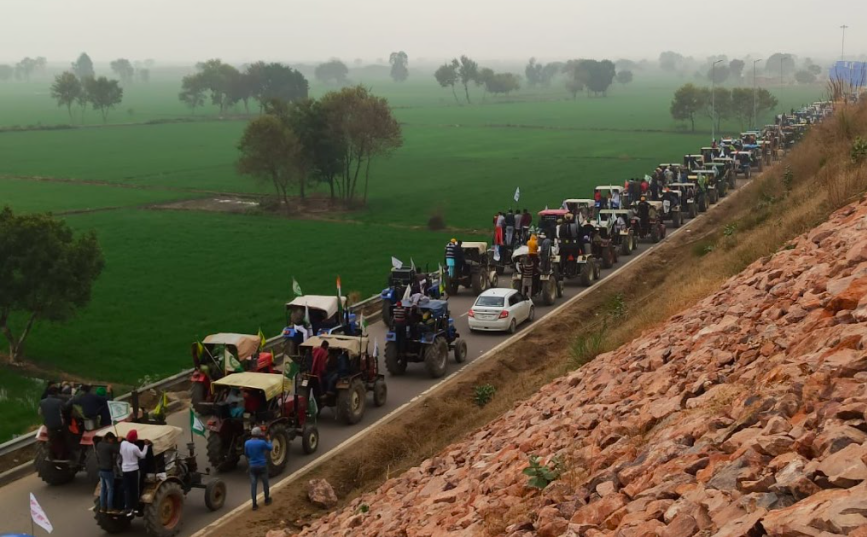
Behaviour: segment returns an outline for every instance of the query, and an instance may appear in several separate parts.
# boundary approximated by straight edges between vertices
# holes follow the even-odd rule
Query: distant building
[[[862,87],[867,86],[867,62],[843,61],[838,61],[834,66],[829,69],[829,78],[832,80],[840,80],[845,82],[854,87]]]

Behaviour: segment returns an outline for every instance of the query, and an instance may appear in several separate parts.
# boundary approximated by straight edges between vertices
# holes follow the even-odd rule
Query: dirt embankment
[[[867,531],[867,288],[867,202],[840,209],[829,221],[791,243],[787,249],[753,264],[699,304],[617,350],[601,356],[569,376],[558,379],[496,421],[376,490],[351,502],[346,509],[322,518],[301,535],[507,535],[511,536],[688,535],[844,535]],[[542,491],[529,487],[525,470],[532,455],[561,474]]]

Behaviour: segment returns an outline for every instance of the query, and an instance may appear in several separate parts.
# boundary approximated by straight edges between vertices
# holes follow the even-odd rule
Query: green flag
[[[292,283],[292,289],[293,293],[297,296],[303,296],[303,293],[300,286],[293,276]]]
[[[201,436],[205,436],[205,427],[199,418],[195,415],[194,410],[190,407],[190,426],[191,432],[197,434]]]
[[[287,357],[288,364],[284,365],[284,375],[290,379],[294,379],[300,370],[300,366],[296,362],[292,360]]]

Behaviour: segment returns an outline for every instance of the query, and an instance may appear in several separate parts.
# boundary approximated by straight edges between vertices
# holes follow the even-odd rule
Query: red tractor
[[[191,400],[193,407],[197,410],[200,403],[210,400],[212,382],[234,373],[245,371],[264,373],[275,373],[273,352],[260,350],[261,341],[260,336],[229,333],[218,333],[206,337],[201,344],[195,343],[192,347],[192,355],[195,368],[191,377]]]

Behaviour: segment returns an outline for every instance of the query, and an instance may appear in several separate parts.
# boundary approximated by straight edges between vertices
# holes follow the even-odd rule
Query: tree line
[[[364,86],[359,85],[330,92],[318,100],[305,98],[293,102],[278,98],[267,100],[263,105],[264,114],[251,121],[247,126],[238,145],[241,155],[236,165],[240,173],[271,184],[288,213],[290,189],[296,191],[301,199],[305,199],[307,186],[325,183],[329,189],[331,200],[351,205],[357,202],[366,203],[372,162],[378,157],[387,156],[402,145],[401,129],[385,99],[374,95]]]
[[[0,64],[0,81],[18,80],[23,81],[29,81],[32,74],[46,71],[47,61],[45,57],[40,56],[36,58],[25,57],[14,65],[4,64]]]
[[[693,70],[695,79],[704,79],[711,80],[716,84],[723,84],[727,82],[738,84],[753,76],[753,69],[746,69],[748,61],[736,58],[730,60],[726,55],[712,55],[703,60],[687,57],[673,51],[663,51],[658,58],[658,65],[661,71],[682,76]],[[777,52],[764,59],[761,68],[755,71],[756,76],[761,75],[768,78],[793,80],[801,84],[811,84],[817,82],[819,75],[825,70],[808,57],[800,59],[794,54]]]
[[[689,121],[693,132],[695,131],[695,121],[697,116],[705,116],[715,123],[716,130],[720,130],[721,120],[733,119],[739,122],[741,129],[746,127],[755,113],[757,118],[775,108],[779,102],[767,89],[739,87],[730,89],[722,87],[716,87],[712,90],[706,87],[699,87],[689,83],[679,88],[675,93],[670,108],[671,117],[679,121]]]
[[[82,53],[76,61],[72,63],[70,70],[55,76],[54,81],[50,89],[50,95],[56,101],[58,106],[66,107],[71,121],[73,118],[73,106],[79,106],[82,124],[84,120],[84,114],[89,104],[95,110],[99,111],[105,123],[110,110],[121,103],[123,98],[123,90],[119,80],[109,79],[103,76],[96,77],[92,60],[86,53]],[[124,79],[131,82],[131,75],[127,75],[125,64],[129,64],[128,60],[117,60],[111,64],[113,70],[118,69],[124,73]]]
[[[463,86],[466,102],[470,103],[469,85],[473,84],[483,87],[486,95],[487,93],[507,95],[512,92],[519,90],[521,80],[519,76],[511,73],[497,73],[489,68],[480,68],[477,62],[463,54],[459,59],[455,58],[439,67],[433,75],[442,88],[450,87],[456,102],[460,103],[455,89],[458,84]]]

